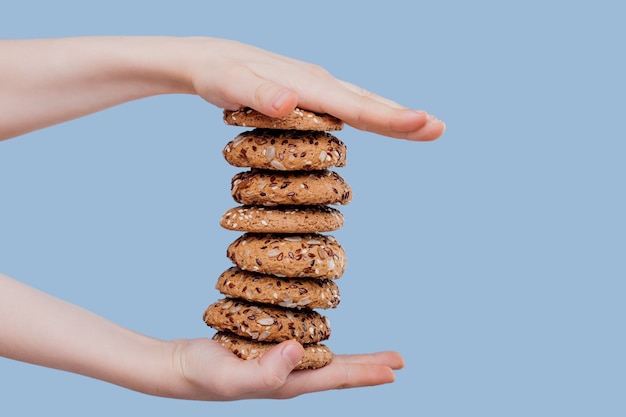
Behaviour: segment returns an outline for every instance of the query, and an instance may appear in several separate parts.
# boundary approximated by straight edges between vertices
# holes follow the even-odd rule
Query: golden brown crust
[[[270,207],[245,205],[229,209],[221,216],[220,225],[226,229],[236,231],[260,233],[303,233],[326,232],[337,230],[343,226],[344,220],[343,214],[339,210],[326,206],[278,206]]]
[[[219,331],[229,331],[238,335],[255,341],[278,342],[293,339],[303,344],[308,343],[316,343],[328,339],[330,335],[330,326],[327,318],[316,311],[307,309],[298,310],[262,304],[251,303],[241,299],[225,298],[212,303],[206,310],[203,317],[206,324]]]
[[[274,206],[279,205],[347,205],[352,199],[352,189],[340,175],[330,170],[308,171],[272,171],[257,169],[252,169],[248,171],[237,173],[231,180],[231,194],[236,202],[246,205]]]
[[[287,308],[296,308],[321,309],[336,308],[340,301],[339,289],[336,283],[328,279],[306,278],[282,278],[270,275],[241,270],[235,267],[231,267],[219,276],[215,288],[228,297],[244,299],[251,302],[275,305]]]
[[[229,332],[217,332],[212,338],[243,360],[253,360],[261,357],[270,349],[279,343],[272,342],[257,342],[241,337]],[[295,367],[296,370],[309,369],[317,369],[330,364],[333,358],[333,354],[329,348],[323,344],[319,343],[303,344],[304,351],[304,355],[302,359]]]
[[[294,109],[291,113],[284,117],[280,118],[272,118],[248,107],[237,110],[224,110],[223,119],[226,124],[235,126],[274,129],[287,129],[302,130],[325,131],[335,131],[343,129],[343,122],[335,117],[325,114],[321,114],[298,108]]]
[[[302,234],[293,235],[245,233],[227,247],[227,256],[239,269],[282,277],[298,278],[303,277],[336,279],[342,276],[347,263],[344,249],[333,236],[320,234]]]
[[[336,137],[326,132],[287,130],[255,129],[240,134],[226,145],[223,151],[223,156],[229,164],[237,167],[258,168],[283,171],[306,170],[318,170],[336,167],[344,167],[346,163],[346,145]]]

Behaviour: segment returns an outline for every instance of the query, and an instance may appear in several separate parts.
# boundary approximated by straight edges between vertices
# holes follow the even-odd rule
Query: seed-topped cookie
[[[326,232],[336,230],[343,226],[344,220],[343,214],[339,210],[326,206],[252,206],[248,205],[231,208],[224,213],[220,221],[220,225],[229,230],[260,233],[303,233]]]
[[[272,171],[257,169],[252,169],[248,171],[237,173],[231,180],[231,194],[236,202],[246,205],[274,206],[279,205],[346,205],[352,200],[352,190],[346,181],[337,173],[329,170],[307,171]]]
[[[215,302],[206,309],[203,317],[206,324],[220,331],[229,331],[236,334],[256,341],[279,342],[291,339],[297,340],[300,344],[315,343],[328,339],[330,335],[330,326],[327,318],[314,310],[304,309],[298,310],[269,305],[252,303],[238,299],[226,298]]]
[[[251,340],[234,334],[229,332],[217,332],[213,337],[213,339],[242,359],[251,360],[262,357],[266,352],[277,344],[276,342],[260,342]],[[323,344],[319,343],[303,344],[304,352],[303,359],[293,368],[298,370],[309,369],[316,369],[325,366],[331,362],[333,355],[330,349]]]
[[[337,279],[342,276],[347,263],[344,249],[333,236],[320,234],[304,234],[300,235],[282,234],[265,234],[245,233],[228,246],[227,255],[239,269],[282,277],[296,278],[303,277]]]
[[[346,145],[336,137],[327,132],[317,131],[255,129],[240,134],[223,148],[223,154],[228,163],[237,167],[259,168],[284,171],[305,170],[317,170],[345,166]]]
[[[236,126],[275,129],[307,130],[320,131],[337,131],[343,129],[343,122],[336,118],[327,114],[321,114],[298,108],[294,109],[290,114],[281,118],[272,118],[248,107],[237,110],[224,110],[224,114],[223,119],[226,124]]]
[[[228,297],[244,299],[251,302],[269,304],[290,308],[328,309],[337,307],[340,301],[340,294],[337,284],[330,279],[307,278],[282,278],[270,275],[241,270],[235,267],[231,267],[218,278],[215,288],[220,292]]]

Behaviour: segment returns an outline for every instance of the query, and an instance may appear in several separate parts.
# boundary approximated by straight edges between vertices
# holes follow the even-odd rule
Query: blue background
[[[348,252],[349,267],[340,281],[342,304],[328,314],[334,332],[328,344],[337,354],[397,349],[407,360],[394,385],[313,394],[286,401],[257,400],[227,403],[190,402],[151,397],[77,375],[0,359],[0,415],[34,415],[46,412],[69,416],[339,415],[470,416],[626,416],[625,268],[625,118],[624,11],[617,1],[522,1],[339,2],[220,2],[184,1],[5,2],[0,9],[0,38],[59,37],[81,35],[201,35],[230,38],[321,65],[335,75],[411,107],[426,109],[447,122],[447,133],[435,143],[414,143],[389,139],[347,128],[337,135],[349,145],[348,166],[339,172],[354,187],[354,201],[343,209],[347,224],[334,234]],[[221,148],[240,131],[221,122],[221,111],[196,97],[178,95],[145,99],[0,143],[0,271],[140,332],[162,338],[212,336],[200,318],[205,307],[220,295],[212,288],[218,275],[230,265],[224,250],[238,234],[219,229],[219,216],[234,204],[229,195],[229,180],[236,171],[221,158]]]

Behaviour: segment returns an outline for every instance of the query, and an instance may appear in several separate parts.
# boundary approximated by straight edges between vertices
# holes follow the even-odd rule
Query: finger
[[[298,105],[298,95],[294,90],[272,81],[262,78],[246,67],[239,67],[231,70],[226,76],[227,79],[222,83],[222,88],[218,90],[215,97],[209,94],[207,99],[217,105],[230,110],[235,110],[242,107],[250,107],[270,117],[281,117],[290,113]]]
[[[336,355],[330,364],[320,369],[299,371],[292,372],[284,385],[273,393],[272,398],[290,398],[307,393],[329,390],[373,386],[395,382],[394,369],[400,369],[403,365],[403,359],[395,352],[383,352],[369,355]]]
[[[358,95],[363,96],[367,96],[372,99],[377,101],[390,107],[400,109],[405,109],[407,108],[394,101],[376,94],[354,84],[346,81],[340,80],[339,79],[339,83],[345,88],[353,92]]]
[[[398,370],[404,368],[404,360],[400,353],[389,351],[387,352],[379,352],[371,354],[353,354],[335,355],[334,359],[344,364],[376,364],[389,366],[391,369]]]
[[[304,351],[303,347],[296,341],[290,340],[281,343],[269,350],[259,359],[242,362],[238,368],[241,374],[238,380],[239,389],[244,397],[255,398],[260,398],[283,387],[287,380],[290,374],[303,357]]]
[[[417,141],[431,141],[442,135],[445,130],[445,124],[436,118],[423,111],[409,109],[398,104],[347,82],[335,80],[331,80],[322,85],[318,85],[306,94],[300,93],[301,100],[299,105],[305,108],[333,115],[341,119],[347,124],[355,128],[391,137],[400,138]],[[319,91],[327,92],[321,97]]]

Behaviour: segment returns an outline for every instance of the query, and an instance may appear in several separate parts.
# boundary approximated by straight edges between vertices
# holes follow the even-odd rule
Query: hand
[[[196,39],[197,53],[187,54],[196,58],[190,65],[190,81],[193,91],[217,106],[232,110],[247,106],[273,117],[285,116],[297,106],[313,111],[330,114],[358,129],[369,131],[386,136],[422,141],[437,139],[445,130],[444,123],[423,111],[414,111],[347,82],[336,79],[321,67],[289,58],[247,45],[218,39]]]
[[[165,390],[156,394],[170,397],[203,400],[217,400],[221,401],[257,398],[269,398],[280,399],[291,398],[302,394],[326,390],[370,386],[394,382],[394,371],[402,368],[404,364],[401,356],[394,352],[382,352],[371,354],[349,355],[335,355],[331,364],[316,370],[292,370],[302,357],[303,349],[296,341],[283,342],[266,353],[262,358],[248,361],[240,359],[215,341],[207,339],[171,341],[172,362],[171,376],[162,378],[172,382],[164,385]]]

